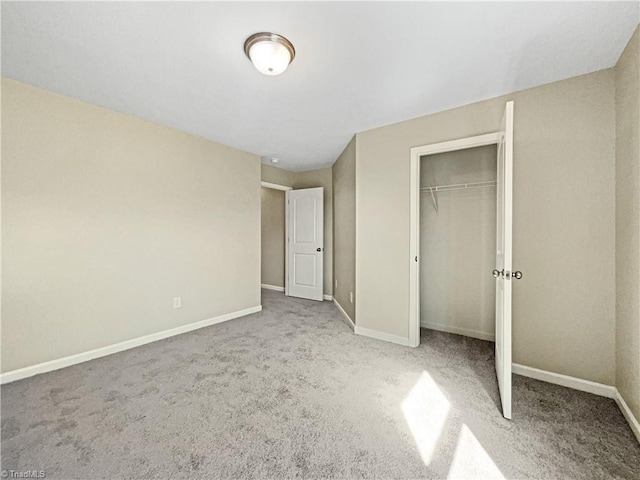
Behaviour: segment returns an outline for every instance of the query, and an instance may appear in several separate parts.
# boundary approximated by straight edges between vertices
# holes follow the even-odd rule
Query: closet
[[[479,147],[424,156],[420,157],[420,213],[419,226],[420,280],[419,284],[420,308],[420,326],[427,328],[493,341],[495,337],[495,325],[496,307],[495,280],[491,273],[496,262],[496,204],[497,146],[493,144]]]

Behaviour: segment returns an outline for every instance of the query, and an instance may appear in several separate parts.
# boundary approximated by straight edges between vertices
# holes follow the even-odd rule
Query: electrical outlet
[[[176,309],[181,308],[181,297],[174,297],[173,300],[173,308]]]
[[[338,286],[338,281],[339,280],[335,279],[335,286],[336,290]]]
[[[350,303],[354,304],[353,303],[353,292],[350,292]]]

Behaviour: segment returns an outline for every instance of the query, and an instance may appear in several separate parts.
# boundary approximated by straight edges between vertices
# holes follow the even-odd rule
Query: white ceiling
[[[332,165],[354,133],[531,87],[613,66],[639,21],[639,2],[443,3],[202,3],[93,2],[81,3],[2,3],[2,75],[258,154],[281,159],[277,166],[297,171]],[[243,42],[249,35],[259,31],[271,31],[286,36],[296,46],[296,59],[282,76],[270,77],[257,73],[243,53]]]

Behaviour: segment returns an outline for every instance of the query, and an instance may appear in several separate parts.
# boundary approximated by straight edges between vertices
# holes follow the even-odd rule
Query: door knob
[[[519,279],[517,280],[522,279],[523,275],[521,271],[517,271],[511,272],[509,271],[505,272],[504,269],[500,271],[496,269],[495,268],[492,272],[493,276],[496,278],[502,277],[508,280],[512,278]]]
[[[322,248],[318,247],[317,250],[317,252],[321,252],[322,250]]]

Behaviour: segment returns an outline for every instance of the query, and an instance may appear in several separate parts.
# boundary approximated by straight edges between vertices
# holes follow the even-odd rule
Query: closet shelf
[[[430,192],[434,206],[435,211],[438,212],[438,208],[437,199],[435,193],[438,192],[458,190],[478,188],[497,187],[497,181],[486,181],[484,182],[476,182],[457,184],[441,185],[422,187],[420,189],[422,193]]]

